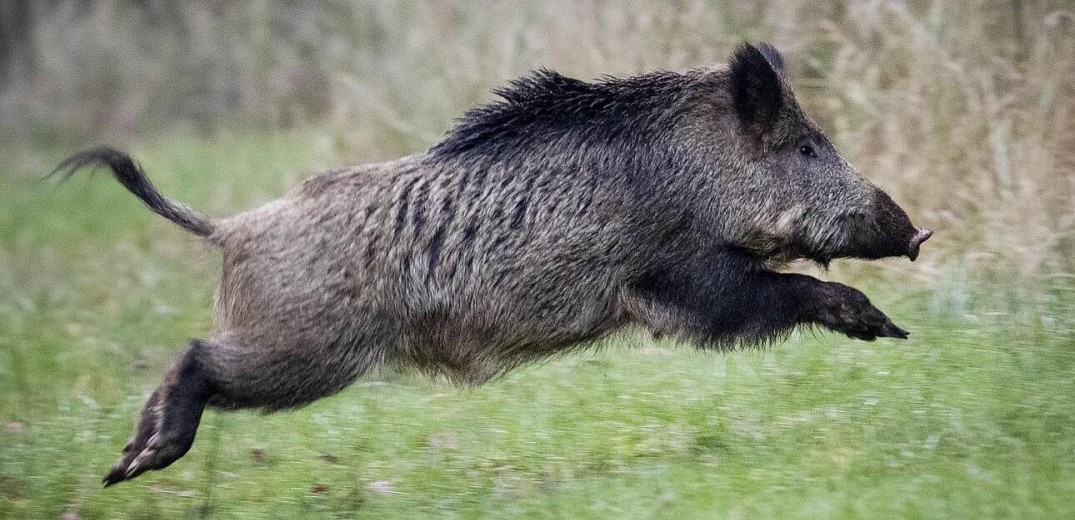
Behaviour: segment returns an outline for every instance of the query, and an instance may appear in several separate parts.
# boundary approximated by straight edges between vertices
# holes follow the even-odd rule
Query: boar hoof
[[[147,471],[167,467],[187,453],[193,444],[200,419],[209,395],[205,373],[195,359],[196,350],[202,345],[196,341],[193,348],[183,356],[164,384],[153,393],[143,408],[138,426],[133,437],[124,448],[121,456],[102,479],[105,487],[134,478]]]
[[[107,487],[122,481],[134,478],[146,471],[160,469],[166,467],[184,455],[190,448],[194,439],[193,432],[188,432],[186,427],[176,431],[163,431],[164,421],[157,420],[154,413],[146,413],[133,439],[124,447],[122,455],[103,478],[102,482]]]
[[[880,337],[888,337],[900,339],[906,339],[909,333],[893,323],[885,314],[872,305],[864,294],[853,288],[840,284],[832,283],[828,288],[834,293],[827,295],[826,302],[818,316],[817,322],[830,329],[844,334],[852,338],[868,341],[872,341]]]

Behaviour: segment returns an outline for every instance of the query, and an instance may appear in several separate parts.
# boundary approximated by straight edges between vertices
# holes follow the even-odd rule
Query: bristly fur
[[[493,92],[501,99],[466,112],[442,141],[429,150],[431,155],[444,157],[465,154],[493,155],[518,152],[526,146],[539,146],[572,137],[585,137],[590,142],[611,142],[631,137],[636,132],[648,130],[652,125],[671,122],[666,119],[673,115],[667,112],[669,101],[683,95],[683,90],[689,86],[683,75],[669,72],[657,72],[630,78],[604,77],[595,82],[587,82],[565,76],[547,69],[538,69]]]
[[[56,171],[67,176],[83,166],[104,165],[153,210],[221,248],[223,261],[211,337],[192,345],[148,401],[133,439],[104,481],[109,485],[171,464],[191,447],[202,408],[284,410],[336,393],[376,366],[401,366],[444,375],[457,382],[479,384],[520,365],[587,348],[626,328],[639,327],[708,348],[734,348],[777,341],[799,326],[819,325],[861,339],[907,336],[855,288],[771,269],[772,264],[805,257],[821,262],[848,256],[871,258],[905,254],[916,231],[903,211],[849,166],[797,106],[782,76],[783,60],[771,47],[743,46],[728,66],[583,82],[542,69],[497,92],[501,99],[467,113],[443,141],[427,152],[387,162],[337,170],[313,177],[278,201],[214,222],[158,193],[129,156],[105,147],[73,156]]]

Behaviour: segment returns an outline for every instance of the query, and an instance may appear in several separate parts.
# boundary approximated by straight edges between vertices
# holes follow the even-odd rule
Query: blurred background
[[[732,0],[483,2],[326,1],[2,0],[0,7],[0,341],[0,516],[149,517],[196,514],[269,515],[287,508],[294,514],[493,514],[522,499],[520,513],[556,516],[548,504],[565,504],[570,516],[691,517],[705,510],[761,516],[856,516],[886,505],[893,516],[1052,516],[1073,510],[1075,359],[1075,2],[1004,0],[736,1]],[[840,262],[819,276],[859,284],[917,338],[892,350],[806,334],[773,351],[707,357],[681,350],[655,355],[652,346],[537,367],[470,394],[386,376],[343,398],[286,416],[210,419],[193,453],[175,468],[101,494],[96,480],[125,441],[132,417],[186,338],[206,335],[218,257],[149,212],[111,180],[87,177],[59,187],[39,181],[68,153],[104,143],[130,150],[165,193],[217,217],[274,199],[304,177],[328,168],[412,154],[434,145],[464,110],[492,99],[490,90],[540,65],[581,79],[720,64],[742,41],[770,41],[783,52],[800,102],[855,165],[905,207],[917,224],[937,230],[918,261]],[[773,499],[773,490],[812,477],[830,484],[820,491],[798,491],[805,506]],[[646,400],[648,413],[612,414],[625,399]],[[949,508],[953,496],[969,487],[980,494]],[[771,396],[793,386],[800,392],[776,405]],[[899,385],[860,374],[902,374]],[[582,416],[560,423],[568,402]],[[326,463],[341,481],[321,482]],[[784,418],[811,430],[786,429]],[[203,438],[224,439],[211,451]],[[711,405],[689,405],[701,393]],[[530,388],[547,400],[526,400]],[[587,398],[608,391],[608,403]],[[281,437],[258,433],[271,425]]]
[[[1006,267],[1031,276],[1072,269],[1075,186],[1075,13],[1072,3],[1005,0],[955,2],[939,1],[755,2],[683,0],[657,6],[644,2],[396,2],[55,1],[6,0],[0,10],[0,131],[4,142],[18,145],[75,147],[104,141],[122,144],[181,133],[212,136],[221,132],[297,131],[329,140],[327,164],[361,162],[412,153],[433,145],[463,110],[490,99],[489,89],[540,65],[586,80],[603,74],[626,75],[657,69],[680,69],[722,62],[740,41],[772,41],[785,54],[802,103],[864,172],[939,232],[932,246],[954,254],[930,256],[932,262],[967,262],[970,268]]]

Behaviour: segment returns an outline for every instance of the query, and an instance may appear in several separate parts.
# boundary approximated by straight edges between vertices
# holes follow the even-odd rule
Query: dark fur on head
[[[583,82],[542,69],[497,92],[501,99],[467,113],[443,141],[427,152],[389,162],[338,170],[311,178],[282,199],[232,217],[211,221],[160,195],[129,157],[112,149],[97,149],[75,156],[60,167],[68,174],[85,165],[109,165],[119,180],[157,212],[222,248],[224,265],[216,300],[215,331],[208,340],[195,342],[148,402],[134,437],[105,480],[109,485],[170,464],[190,448],[203,407],[283,409],[302,405],[345,388],[372,367],[387,364],[445,374],[457,381],[479,384],[520,364],[583,347],[631,325],[714,348],[769,341],[799,326],[821,326],[861,339],[907,336],[854,288],[770,269],[773,265],[802,257],[822,262],[841,257],[914,256],[928,232],[914,229],[903,210],[858,174],[802,112],[784,78],[783,58],[769,46],[738,48],[728,66]]]

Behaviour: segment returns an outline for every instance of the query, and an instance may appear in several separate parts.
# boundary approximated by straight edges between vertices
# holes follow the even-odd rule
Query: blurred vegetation
[[[531,517],[652,518],[1075,517],[1075,240],[1075,3],[1008,0],[809,1],[393,2],[10,0],[0,3],[0,317],[0,518],[230,517]],[[490,385],[467,392],[387,374],[294,414],[208,414],[193,451],[173,467],[101,493],[97,480],[121,449],[141,403],[188,337],[204,337],[219,259],[102,175],[54,187],[39,181],[65,154],[103,141],[131,150],[163,192],[215,216],[225,216],[272,199],[317,170],[414,153],[434,144],[463,110],[490,99],[489,90],[539,65],[582,78],[722,63],[739,41],[772,41],[785,54],[799,98],[848,157],[910,212],[917,224],[938,230],[917,261],[839,262],[824,277],[857,284],[913,335],[909,342],[866,344],[806,333],[770,350],[706,356],[626,338],[598,356],[575,356],[522,370]]]

